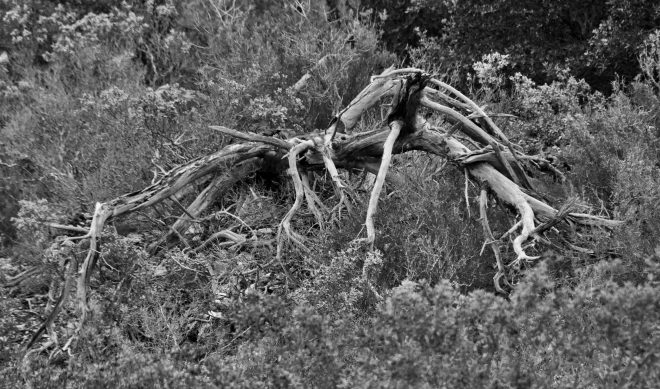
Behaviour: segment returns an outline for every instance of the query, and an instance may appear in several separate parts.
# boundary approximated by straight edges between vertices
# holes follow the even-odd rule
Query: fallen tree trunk
[[[372,79],[371,83],[343,110],[336,115],[325,131],[285,140],[240,132],[221,126],[211,126],[216,130],[240,142],[229,145],[213,154],[195,159],[168,172],[157,182],[142,190],[97,204],[88,232],[77,239],[89,242],[89,251],[79,270],[77,291],[82,325],[88,312],[87,297],[90,276],[95,267],[103,227],[107,221],[172,199],[178,192],[204,178],[213,175],[203,191],[186,207],[177,202],[183,213],[154,247],[178,236],[208,209],[229,188],[260,168],[264,160],[276,161],[287,160],[286,169],[294,184],[295,202],[278,226],[276,259],[281,259],[284,248],[289,240],[305,250],[305,236],[294,230],[291,223],[306,202],[321,230],[327,221],[327,209],[333,208],[333,220],[341,220],[341,209],[348,204],[345,187],[338,169],[367,170],[377,174],[367,207],[367,237],[359,240],[372,247],[376,233],[373,217],[377,210],[381,189],[387,177],[392,155],[418,150],[445,158],[478,182],[482,189],[479,199],[480,211],[486,242],[490,244],[497,260],[496,289],[501,290],[500,280],[505,277],[504,267],[538,258],[526,253],[524,246],[529,240],[537,239],[542,231],[537,222],[553,225],[562,220],[589,226],[617,227],[620,222],[580,213],[561,212],[539,198],[526,177],[524,161],[533,160],[552,165],[539,157],[526,155],[506,138],[503,133],[479,106],[451,87],[431,78],[419,69],[389,69]],[[502,237],[496,242],[487,220],[487,206],[489,194],[512,207],[520,219],[506,235],[516,235],[511,244],[516,256],[508,265],[499,250],[506,243]],[[335,207],[322,207],[306,175],[310,171],[327,171],[340,201]],[[364,113],[384,99],[392,97],[387,123],[373,131],[351,133]],[[419,109],[426,109],[442,116],[455,125],[450,129],[437,127],[423,119]],[[237,245],[246,240],[228,230],[214,238],[229,238]],[[53,311],[46,324],[51,323],[58,310]],[[476,117],[486,119],[476,122],[471,119]],[[464,143],[461,138],[467,138],[470,142]]]

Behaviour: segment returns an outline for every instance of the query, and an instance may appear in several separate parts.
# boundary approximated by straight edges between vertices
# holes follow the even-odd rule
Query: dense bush
[[[485,55],[495,52],[510,55],[511,72],[523,72],[538,82],[552,82],[564,68],[570,68],[576,77],[586,79],[596,90],[609,91],[611,82],[617,75],[630,80],[640,72],[636,56],[645,38],[660,26],[660,9],[654,0],[625,0],[553,1],[544,0],[518,1],[500,0],[496,1],[368,0],[366,4],[380,11],[384,31],[383,38],[390,48],[401,54],[410,54],[410,46],[428,52],[443,73],[459,69],[463,78],[473,63]]]
[[[193,349],[164,343],[159,346],[130,346],[127,341],[118,339],[121,333],[118,328],[88,333],[85,342],[93,353],[83,352],[67,367],[49,367],[37,358],[23,368],[22,378],[35,387],[49,385],[135,387],[153,386],[246,387],[436,387],[440,386],[463,387],[515,386],[536,387],[619,387],[622,383],[651,388],[660,377],[655,358],[660,307],[657,285],[618,284],[611,278],[620,271],[620,263],[594,266],[579,273],[577,285],[573,289],[556,288],[548,269],[551,259],[541,264],[521,282],[509,300],[481,291],[464,295],[445,280],[433,286],[405,280],[377,303],[369,289],[358,287],[364,281],[360,275],[352,278],[353,290],[343,289],[338,283],[347,260],[357,261],[359,256],[346,252],[321,271],[316,281],[295,293],[291,303],[256,292],[236,308],[237,334],[221,347],[214,347],[205,355],[195,355]],[[211,335],[197,341],[197,348],[218,341],[222,325],[216,320],[211,325]],[[365,303],[374,307],[372,315],[364,316]],[[127,322],[127,317],[117,317],[118,324]],[[237,346],[230,343],[238,338],[243,338]]]

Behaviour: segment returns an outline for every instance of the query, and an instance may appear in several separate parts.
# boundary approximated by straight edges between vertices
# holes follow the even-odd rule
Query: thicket
[[[595,89],[610,93],[612,81],[618,76],[630,82],[639,72],[637,57],[643,40],[660,25],[660,6],[654,0],[593,0],[577,2],[566,0],[529,0],[523,1],[501,0],[447,1],[425,0],[365,0],[364,4],[377,10],[384,28],[383,39],[389,48],[402,55],[410,55],[410,48],[419,48],[435,58],[435,64],[443,73],[458,72],[464,81],[473,63],[480,60],[483,55],[495,52],[509,56],[508,75],[521,72],[539,83],[550,83],[560,77],[563,70],[569,68],[577,78],[586,80]]]
[[[352,9],[352,1],[85,1],[7,0],[0,2],[0,220],[3,293],[0,302],[0,372],[3,387],[619,387],[653,387],[659,380],[660,284],[660,59],[659,6],[647,1],[535,2],[516,7],[509,2],[363,2],[369,8]],[[496,118],[511,140],[529,152],[551,158],[568,178],[564,183],[533,176],[548,198],[559,205],[568,198],[580,209],[627,222],[615,231],[575,229],[571,238],[580,247],[570,252],[548,249],[541,260],[530,264],[507,296],[493,291],[494,260],[484,246],[477,206],[455,195],[466,190],[468,199],[480,193],[442,159],[416,155],[396,158],[394,170],[409,179],[383,198],[377,218],[380,233],[373,253],[348,244],[361,230],[362,213],[349,213],[339,227],[316,234],[308,253],[290,253],[283,263],[272,261],[273,247],[261,246],[238,252],[217,243],[199,251],[175,244],[155,254],[148,245],[170,231],[161,223],[177,210],[167,206],[108,227],[100,255],[101,271],[93,276],[90,301],[94,314],[71,345],[76,307],[70,304],[30,351],[23,349],[64,288],[63,276],[70,263],[85,256],[76,246],[57,246],[49,223],[74,224],[73,215],[91,212],[95,202],[142,188],[176,165],[218,149],[230,141],[207,126],[214,124],[276,137],[288,137],[322,127],[382,68],[405,61],[458,83],[489,112],[509,114]],[[233,213],[268,237],[291,203],[291,191],[280,177],[261,173],[250,178],[247,189],[233,186],[228,195],[242,207],[228,210],[219,198],[213,217],[185,233],[185,240],[197,246]],[[504,234],[513,216],[502,207],[490,227]],[[402,58],[386,51],[409,37],[420,40]],[[595,91],[595,80],[610,80],[614,71],[622,75],[607,94]],[[359,128],[372,129],[381,119],[376,113]],[[303,89],[293,87],[305,73],[312,75]],[[367,202],[368,193],[357,192],[358,201]]]

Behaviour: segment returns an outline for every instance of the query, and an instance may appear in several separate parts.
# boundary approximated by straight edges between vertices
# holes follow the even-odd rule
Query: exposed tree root
[[[489,166],[482,163],[478,163],[470,168],[471,174],[486,182],[491,189],[495,192],[498,198],[516,208],[521,218],[521,233],[513,240],[513,249],[517,256],[516,261],[538,259],[538,257],[531,256],[526,254],[522,246],[530,236],[535,227],[534,222],[534,213],[530,205],[525,199],[524,194],[520,188],[514,183]]]
[[[172,225],[170,232],[149,247],[149,251],[153,252],[158,247],[170,240],[173,235],[179,235],[185,232],[191,224],[198,222],[197,218],[201,215],[212,205],[214,201],[230,188],[250,174],[256,171],[260,168],[260,164],[252,163],[243,163],[238,165],[227,173],[214,178],[208,185],[185,210],[184,214]]]
[[[26,346],[26,349],[29,349],[44,333],[50,329],[54,321],[61,310],[66,303],[71,293],[74,281],[75,281],[75,274],[78,267],[78,263],[77,258],[73,257],[69,259],[65,278],[65,282],[60,295],[52,310],[48,315],[47,318],[37,331],[32,336]]]
[[[215,241],[221,238],[228,240],[230,242],[224,242],[230,245],[239,245],[244,243],[248,240],[245,236],[236,233],[230,230],[223,230],[217,232],[212,235],[199,246],[192,250],[194,252],[198,252],[212,244]]]
[[[506,268],[503,263],[500,246],[500,242],[494,238],[493,234],[488,221],[487,210],[488,196],[486,187],[481,189],[479,206],[480,212],[480,217],[485,238],[487,239],[483,246],[489,245],[496,259],[497,271],[494,277],[494,285],[497,291],[504,293],[499,281],[503,278],[508,285],[508,282],[505,277],[506,275]]]
[[[377,208],[378,202],[385,180],[391,160],[394,143],[400,134],[403,123],[399,121],[390,122],[390,132],[383,146],[383,153],[379,171],[378,172],[371,194],[368,206],[365,223],[367,231],[367,236],[366,241],[372,248],[375,238],[375,230],[373,218]]]
[[[323,231],[325,230],[325,214],[327,214],[328,210],[311,187],[308,174],[302,174],[301,177],[304,190],[305,198],[309,209],[315,217],[320,230]]]
[[[331,211],[332,222],[339,222],[342,217],[342,211],[345,207],[348,212],[351,212],[351,206],[350,202],[347,198],[345,191],[346,186],[342,183],[336,166],[332,158],[332,150],[325,143],[321,150],[324,165],[333,182],[334,188],[339,200],[336,206]]]
[[[398,185],[405,185],[406,180],[388,173],[393,155],[418,150],[443,157],[465,171],[468,178],[477,181],[482,189],[479,198],[480,217],[486,243],[493,251],[498,269],[494,279],[496,289],[503,291],[500,281],[506,281],[507,264],[502,252],[510,235],[514,236],[511,246],[516,255],[508,266],[539,258],[525,252],[530,239],[543,239],[542,233],[564,221],[587,226],[616,227],[622,223],[587,214],[570,212],[570,206],[558,210],[540,199],[528,181],[523,163],[552,166],[550,162],[538,156],[525,155],[520,148],[509,141],[501,130],[482,108],[455,89],[437,80],[431,79],[419,69],[389,69],[371,79],[371,83],[344,109],[335,116],[323,134],[315,133],[287,140],[240,132],[221,126],[210,126],[215,130],[242,143],[231,144],[212,154],[179,166],[164,174],[158,181],[142,190],[97,204],[90,227],[72,229],[84,233],[78,240],[89,245],[87,255],[79,269],[77,291],[82,325],[89,310],[87,294],[91,275],[96,265],[102,231],[106,221],[173,199],[182,212],[167,234],[151,247],[156,247],[182,234],[211,208],[215,200],[253,172],[287,158],[288,173],[293,183],[295,194],[294,203],[278,225],[276,259],[281,261],[286,240],[303,250],[309,250],[302,235],[292,229],[292,222],[305,200],[320,229],[324,228],[329,212],[333,221],[341,221],[342,210],[351,206],[346,192],[348,187],[341,179],[338,169],[364,169],[377,174],[368,205],[366,219],[367,238],[363,240],[372,248],[376,234],[373,218],[377,211],[378,202],[385,180],[393,181]],[[487,211],[488,193],[498,200],[513,207],[521,220],[497,240],[489,225]],[[360,133],[350,133],[364,113],[383,99],[394,95],[386,127]],[[271,244],[270,240],[261,241],[248,224],[239,218],[251,230],[249,236],[226,229],[216,232],[195,248],[191,247],[187,251],[198,252],[221,238],[227,241],[218,244],[236,247],[251,244]],[[309,182],[306,172],[326,170],[332,181],[338,201],[334,207],[326,206],[315,192],[313,182]],[[63,295],[30,345],[50,326],[72,288],[77,264],[71,259]],[[436,128],[416,113],[419,105],[441,116],[454,125],[451,129]],[[186,207],[182,193],[201,182],[206,182],[204,189]]]
[[[278,244],[276,257],[281,260],[282,251],[284,243],[283,234],[290,240],[299,246],[303,249],[308,249],[304,244],[304,237],[291,230],[291,221],[293,217],[301,207],[305,192],[304,185],[299,173],[298,166],[298,157],[301,152],[315,146],[314,141],[308,140],[301,142],[292,148],[288,154],[289,168],[288,173],[292,178],[296,195],[294,203],[278,227]]]

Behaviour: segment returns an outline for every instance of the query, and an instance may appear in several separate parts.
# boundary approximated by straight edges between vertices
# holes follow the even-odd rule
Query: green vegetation
[[[484,1],[370,0],[361,2],[313,0],[130,0],[0,0],[0,328],[0,387],[420,387],[651,388],[660,382],[660,7],[649,0],[555,1]],[[189,203],[209,184],[200,180],[179,197],[110,221],[103,232],[97,265],[89,281],[88,311],[83,326],[74,278],[90,247],[64,235],[83,235],[96,203],[145,188],[171,169],[217,151],[234,141],[209,124],[286,140],[321,129],[369,83],[369,77],[394,64],[419,67],[456,86],[487,110],[513,143],[529,154],[551,161],[557,175],[533,174],[530,178],[549,204],[626,222],[614,230],[563,225],[525,248],[541,257],[506,269],[506,290],[495,291],[496,260],[485,242],[479,210],[479,182],[467,182],[461,167],[445,159],[416,152],[395,156],[391,169],[405,184],[388,186],[377,212],[375,250],[353,242],[362,232],[370,188],[364,175],[342,172],[353,206],[335,223],[320,225],[306,208],[293,221],[295,230],[306,236],[305,250],[291,244],[276,260],[276,230],[295,198],[292,182],[275,160],[226,183],[208,210],[183,232],[174,234],[170,227],[182,214],[181,203]],[[494,200],[488,210],[492,233],[501,237],[516,221],[516,212]],[[331,208],[338,202],[330,176],[314,175],[319,199]],[[383,125],[386,108],[370,110],[352,131],[366,133]],[[25,347],[56,306],[59,313],[29,349]],[[225,231],[256,238],[249,241],[207,240]],[[509,239],[502,239],[502,253],[508,264],[516,258]],[[63,230],[56,225],[76,226],[80,231]],[[306,85],[294,87],[308,73]]]

